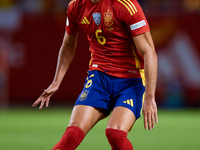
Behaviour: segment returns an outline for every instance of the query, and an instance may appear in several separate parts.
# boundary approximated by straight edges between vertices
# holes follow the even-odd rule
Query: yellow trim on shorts
[[[143,85],[145,88],[145,76],[144,69],[140,69],[140,73],[142,80]],[[141,117],[142,115],[143,106],[145,98],[145,93],[144,91],[142,102],[142,107],[140,113]]]
[[[145,74],[144,69],[140,69],[141,67],[140,62],[133,48],[133,54],[135,58],[136,69],[139,69],[140,74],[142,81],[143,86],[145,87]],[[144,91],[142,102],[142,107],[140,113],[141,116],[142,114],[143,106],[145,97],[145,93]]]

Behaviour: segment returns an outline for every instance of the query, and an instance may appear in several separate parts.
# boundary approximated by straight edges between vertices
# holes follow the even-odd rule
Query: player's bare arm
[[[157,110],[157,106],[155,100],[155,93],[157,77],[157,57],[154,46],[152,38],[150,32],[146,32],[146,33],[133,37],[133,39],[138,50],[143,56],[144,58],[144,62],[145,80],[146,78],[145,85],[145,97],[143,109],[144,121],[144,128],[147,129],[147,125],[149,130],[150,130],[155,127],[155,122],[158,123]]]
[[[69,35],[70,34],[65,33],[62,45],[59,52],[57,66],[55,74],[54,79],[50,86],[45,90],[44,91],[40,97],[36,100],[32,106],[34,107],[41,103],[39,109],[42,109],[46,102],[46,107],[48,107],[50,99],[50,98],[58,89],[69,67],[72,60],[73,60],[76,48],[77,40],[77,35],[73,36]]]

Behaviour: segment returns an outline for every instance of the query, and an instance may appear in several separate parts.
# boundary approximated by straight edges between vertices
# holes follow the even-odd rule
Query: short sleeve
[[[121,10],[119,15],[119,19],[123,21],[126,24],[130,31],[132,36],[136,36],[149,31],[150,30],[149,25],[143,11],[141,7],[137,1],[138,0],[116,0],[120,3],[121,7]],[[124,17],[125,16],[127,17]]]
[[[76,35],[78,33],[79,27],[79,26],[76,22],[76,12],[73,10],[75,10],[74,6],[75,8],[75,3],[69,3],[67,14],[66,25],[66,32],[70,35]]]

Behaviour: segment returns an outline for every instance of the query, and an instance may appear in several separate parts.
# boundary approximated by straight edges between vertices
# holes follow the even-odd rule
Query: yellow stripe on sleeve
[[[127,0],[121,0],[124,1],[129,7],[132,10],[133,14],[135,14],[135,12],[133,8],[133,6],[132,7],[133,3],[129,0],[130,2],[127,1]],[[132,5],[131,5],[132,4]]]
[[[137,10],[134,4],[129,0],[116,0],[126,7],[126,9],[130,12],[131,16],[137,12]]]
[[[137,10],[134,4],[129,0],[128,0],[134,9],[136,13],[137,11]]]
[[[119,2],[127,8],[131,15],[132,17],[133,14],[129,7],[123,2],[120,0],[117,1]]]
[[[69,5],[76,1],[77,0],[72,0],[69,4]]]

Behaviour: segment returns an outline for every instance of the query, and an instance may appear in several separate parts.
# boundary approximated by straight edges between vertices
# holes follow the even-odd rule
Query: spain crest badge
[[[86,90],[82,92],[79,98],[80,101],[82,101],[86,100],[88,95],[89,91]]]
[[[109,12],[109,10],[106,12],[104,12],[104,23],[107,27],[111,27],[113,24],[113,13],[111,12]]]

